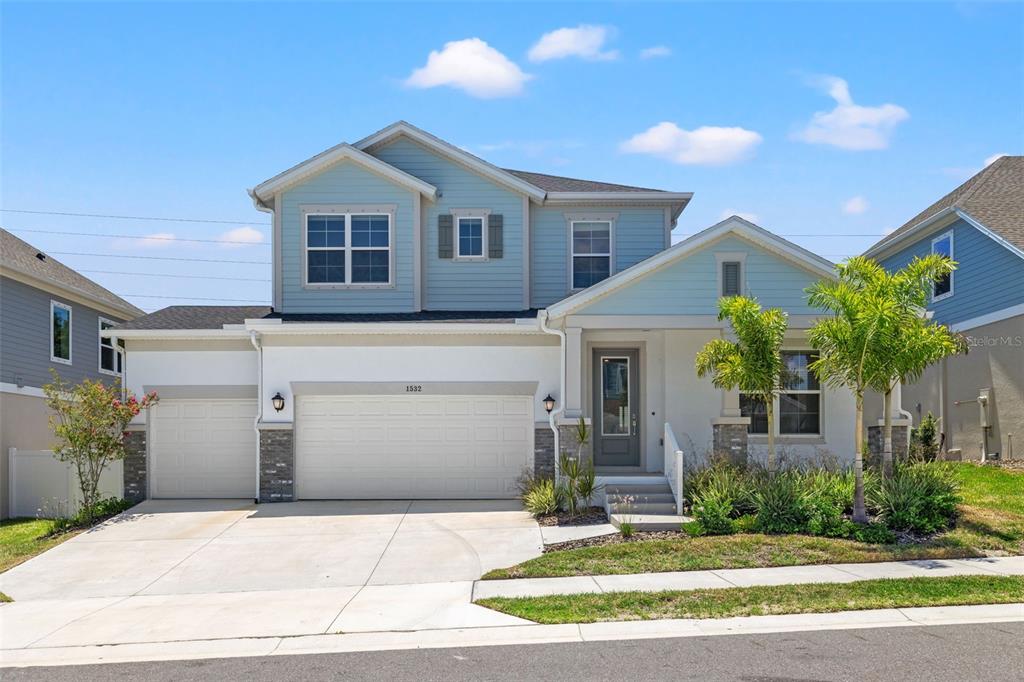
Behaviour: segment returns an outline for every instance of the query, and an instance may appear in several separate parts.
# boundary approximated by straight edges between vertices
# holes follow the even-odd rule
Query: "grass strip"
[[[762,615],[814,613],[908,607],[1017,603],[1024,602],[1024,576],[956,576],[927,578],[883,579],[834,584],[809,584],[681,591],[601,593],[515,598],[494,597],[478,600],[477,604],[511,615],[544,624],[582,623],[687,618],[719,618]]]
[[[75,533],[66,533],[53,536],[49,535],[54,527],[54,521],[46,519],[17,518],[0,520],[0,573],[5,571],[57,545],[75,535]]]

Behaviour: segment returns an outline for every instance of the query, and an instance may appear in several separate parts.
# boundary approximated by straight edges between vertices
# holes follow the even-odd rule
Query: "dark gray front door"
[[[640,467],[639,394],[638,350],[615,350],[599,349],[594,351],[593,364],[593,427],[594,461],[596,467]]]

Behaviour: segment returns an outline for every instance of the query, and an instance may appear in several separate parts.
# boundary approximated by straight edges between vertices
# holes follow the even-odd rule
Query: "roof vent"
[[[41,252],[37,252],[35,256],[38,260],[43,261],[47,260],[46,259],[46,255]]]

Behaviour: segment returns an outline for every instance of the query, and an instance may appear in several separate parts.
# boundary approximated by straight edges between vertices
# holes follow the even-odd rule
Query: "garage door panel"
[[[296,494],[301,498],[478,498],[515,497],[516,481],[532,458],[532,399],[525,396],[401,396],[299,396],[296,407]]]

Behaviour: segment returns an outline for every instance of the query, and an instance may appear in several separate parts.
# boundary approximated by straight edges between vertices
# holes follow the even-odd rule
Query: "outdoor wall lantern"
[[[277,412],[281,412],[284,408],[285,404],[285,400],[283,396],[278,391],[272,398],[272,403],[274,408]]]
[[[553,411],[556,402],[554,398],[549,393],[543,400],[544,406],[546,410],[549,414]]]

